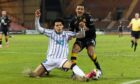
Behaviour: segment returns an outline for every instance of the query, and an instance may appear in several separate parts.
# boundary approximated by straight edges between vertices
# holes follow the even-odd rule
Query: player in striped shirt
[[[38,9],[35,13],[35,26],[38,31],[43,34],[47,36],[49,39],[48,53],[47,54],[46,61],[45,61],[38,66],[34,71],[29,73],[29,76],[32,77],[39,77],[43,75],[45,73],[47,73],[51,71],[52,69],[57,68],[62,69],[66,71],[69,69],[73,69],[72,70],[76,75],[77,76],[83,79],[87,79],[86,80],[90,77],[88,77],[89,73],[88,75],[84,75],[86,74],[75,64],[72,64],[70,60],[69,62],[67,58],[68,54],[68,43],[69,37],[75,37],[79,38],[84,37],[84,32],[86,31],[82,30],[80,32],[76,33],[69,31],[63,31],[64,24],[63,20],[59,18],[55,19],[53,25],[54,25],[54,29],[46,29],[41,27],[39,21],[40,13]],[[92,75],[92,74],[95,75],[95,73],[90,74]]]

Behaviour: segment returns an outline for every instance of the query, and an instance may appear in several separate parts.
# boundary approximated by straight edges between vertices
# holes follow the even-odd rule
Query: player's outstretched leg
[[[67,69],[71,69],[73,72],[72,79],[74,80],[78,80],[87,82],[89,78],[87,77],[86,76],[84,72],[75,64],[74,65],[71,61],[67,61],[63,64],[62,69],[63,67],[64,71],[67,71]]]
[[[42,65],[41,64],[33,71],[30,69],[27,70],[23,73],[26,75],[30,77],[32,77],[36,78],[41,77],[46,73],[46,71]]]

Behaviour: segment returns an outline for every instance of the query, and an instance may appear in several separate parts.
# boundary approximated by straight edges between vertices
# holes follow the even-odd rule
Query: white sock
[[[81,77],[84,77],[85,75],[85,74],[76,64],[72,69],[73,72],[77,75]]]

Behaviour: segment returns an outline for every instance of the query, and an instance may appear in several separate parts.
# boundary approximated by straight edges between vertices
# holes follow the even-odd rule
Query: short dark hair
[[[56,22],[61,22],[64,26],[64,22],[63,18],[57,17],[59,18],[56,18],[53,22],[53,26],[54,26]]]
[[[84,4],[77,4],[77,6],[84,6]]]

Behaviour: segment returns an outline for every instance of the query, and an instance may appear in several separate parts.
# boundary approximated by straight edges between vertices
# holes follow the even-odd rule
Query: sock
[[[98,63],[96,54],[94,53],[92,57],[92,59],[97,69],[101,70],[99,63]]]
[[[2,45],[2,41],[0,39],[0,45]]]
[[[131,48],[133,48],[134,42],[135,41],[131,40]]]
[[[76,65],[75,64],[72,68],[72,70],[74,73],[75,74],[78,76],[83,77],[85,76],[85,73]]]
[[[137,45],[137,43],[135,43],[134,47],[134,51],[136,51]]]
[[[8,42],[8,36],[5,36],[5,40],[7,44]]]
[[[71,60],[73,64],[76,64],[77,60],[77,53],[72,53],[71,56]]]

